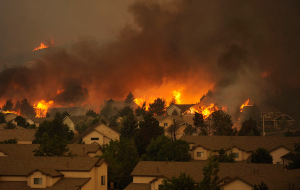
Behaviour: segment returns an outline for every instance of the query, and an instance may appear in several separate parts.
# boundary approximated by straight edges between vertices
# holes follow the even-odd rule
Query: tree
[[[295,143],[294,145],[295,149],[294,157],[293,158],[293,162],[291,163],[289,163],[289,168],[291,169],[295,169],[300,168],[300,141],[299,143]]]
[[[251,157],[251,163],[267,163],[272,164],[273,162],[273,157],[274,156],[270,155],[270,151],[266,150],[268,149],[262,148],[258,148],[256,151],[252,152]]]
[[[134,134],[137,128],[138,124],[138,122],[136,118],[133,114],[133,113],[126,116],[124,116],[121,123],[121,127],[120,131],[121,137],[124,137],[129,138],[133,137]]]
[[[62,137],[62,139],[70,140],[72,139],[74,135],[73,131],[69,131],[69,127],[65,124],[63,124],[61,114],[56,112],[55,117],[52,121],[44,121],[39,127],[35,134],[36,141],[37,143],[41,143],[43,139],[43,134],[46,133],[50,137],[54,137],[56,134],[58,137]]]
[[[194,127],[195,125],[196,129],[200,129],[200,135],[207,135],[206,126],[204,124],[204,120],[203,115],[196,112],[195,111],[195,115],[193,119],[194,123]]]
[[[112,116],[113,116],[117,115],[118,111],[117,108],[113,107],[114,102],[115,101],[111,99],[109,100],[108,100],[103,108],[101,109],[100,114],[108,118],[108,119]]]
[[[152,139],[156,139],[159,136],[163,134],[164,134],[164,128],[160,126],[159,127],[159,122],[154,118],[153,118],[151,114],[147,114],[144,118],[144,121],[141,121],[138,128],[133,137],[135,144],[138,150],[139,155],[146,154],[146,148],[149,144]]]
[[[192,135],[197,132],[197,129],[191,125],[189,124],[185,129],[184,131],[183,131],[185,135]]]
[[[165,100],[161,99],[162,98],[158,98],[154,100],[154,103],[150,104],[149,105],[149,112],[154,115],[156,116],[160,116],[164,114],[165,112]]]
[[[27,117],[34,117],[36,115],[34,110],[33,106],[32,106],[28,103],[27,99],[24,99],[21,101],[20,110],[21,115],[25,115]]]
[[[39,145],[38,149],[34,150],[35,154],[35,156],[64,156],[69,150],[69,148],[67,146],[68,140],[56,135],[54,137],[50,137],[47,133],[43,133],[43,136],[41,141],[40,142],[40,147]]]
[[[29,128],[29,123],[26,122],[26,119],[21,116],[17,116],[15,119],[15,121],[16,121],[18,126],[20,126],[24,128]]]
[[[61,113],[61,119],[63,120],[66,116],[70,116],[70,115],[67,111],[63,111],[65,112]]]
[[[175,119],[173,119],[173,124],[168,127],[167,129],[167,133],[170,134],[172,140],[174,141],[176,140],[177,132],[178,128],[179,130],[179,125],[177,123]]]
[[[175,108],[172,113],[172,116],[178,116],[179,115],[177,110]]]
[[[179,177],[173,176],[171,180],[164,179],[162,183],[162,187],[158,189],[161,190],[195,190],[198,188],[194,185],[197,183],[193,180],[193,178],[188,175],[185,174],[187,173],[180,173]]]
[[[6,125],[5,127],[4,125],[4,129],[15,129],[16,127],[17,126],[13,123],[11,122],[13,121],[9,121]]]
[[[94,118],[98,116],[98,114],[91,109],[90,109],[86,112],[86,116],[89,117],[94,117]]]
[[[225,150],[223,148],[219,150],[218,153],[219,154],[216,158],[219,162],[228,163],[233,163],[235,162],[233,152],[232,154],[232,150],[231,149],[228,155]]]
[[[239,136],[259,136],[260,134],[260,132],[258,130],[257,125],[255,120],[251,117],[247,120],[245,120],[242,124],[241,130],[238,133]]]
[[[133,103],[134,99],[134,97],[132,93],[130,91],[125,100],[125,101],[128,105],[129,104]]]
[[[186,161],[190,160],[189,148],[189,144],[185,141],[179,140],[173,141],[169,138],[163,135],[161,135],[154,140],[153,138],[147,148],[147,156],[149,160],[156,161],[167,161],[165,160],[174,161]]]
[[[10,139],[8,140],[0,141],[0,144],[17,144],[18,140],[17,142],[17,139]]]
[[[133,115],[133,108],[129,106],[125,106],[124,108],[120,110],[119,115],[119,117],[123,117],[131,114]]]
[[[218,174],[219,170],[219,164],[218,160],[214,159],[212,155],[210,155],[208,159],[208,163],[206,167],[205,165],[203,168],[203,176],[204,176],[202,180],[199,184],[199,188],[202,190],[219,190],[222,188],[218,185],[217,181],[219,180]]]
[[[101,157],[105,159],[109,164],[108,169],[108,183],[113,182],[115,188],[123,189],[132,182],[132,178],[130,175],[134,168],[137,164],[139,161],[139,156],[133,142],[129,139],[125,138],[121,138],[120,142],[116,140],[115,141],[111,140],[109,144],[105,144],[102,146],[103,152],[102,156]]]
[[[6,123],[5,117],[3,113],[1,111],[0,114],[0,124],[5,123]]]
[[[269,189],[267,185],[267,184],[262,181],[261,182],[260,184],[256,184],[254,185],[254,189],[251,190],[268,190]]]
[[[13,107],[12,99],[9,99],[9,101],[8,99],[2,108],[3,111],[11,111]]]
[[[212,113],[212,120],[213,122],[212,127],[214,135],[223,135],[227,136],[234,135],[237,133],[236,129],[233,128],[233,123],[231,119],[231,116],[227,114],[227,113],[222,110],[219,110]]]
[[[135,111],[136,115],[139,116],[145,116],[147,114],[146,111],[146,102],[144,102],[141,108],[139,105],[138,107]]]

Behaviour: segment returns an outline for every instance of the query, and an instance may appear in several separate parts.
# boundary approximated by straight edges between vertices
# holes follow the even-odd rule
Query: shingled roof
[[[170,106],[167,108],[167,110],[174,106],[178,107],[181,111],[181,113],[183,113],[196,104],[174,104]]]
[[[19,141],[33,141],[35,138],[35,134],[36,130],[34,129],[4,129],[0,129],[0,141],[2,141],[12,139],[17,139]]]
[[[268,137],[258,136],[182,136],[181,139],[186,141],[190,144],[194,144],[193,145],[194,148],[200,146],[201,146],[207,149],[212,150],[228,149],[234,147],[236,147],[242,150],[247,151],[253,151],[260,147],[266,148],[267,149],[271,151],[279,147],[284,147],[291,151],[295,150],[294,149],[294,145],[295,143],[299,143],[300,139],[299,137],[278,137],[272,136]]]
[[[259,183],[263,180],[268,185],[270,189],[287,189],[289,183],[294,183],[296,188],[295,189],[300,188],[300,169],[294,170],[290,170],[284,171],[282,165],[266,164],[248,164],[244,162],[240,162],[236,163],[220,163],[219,169],[219,182],[231,180],[239,179],[243,181],[252,186]],[[203,178],[203,167],[209,162],[205,161],[179,162],[171,162],[149,161],[141,161],[136,166],[131,174],[132,176],[149,177],[158,177],[163,176],[166,178],[171,179],[174,175],[178,177],[181,173],[185,173],[193,178],[196,182],[200,182]]]

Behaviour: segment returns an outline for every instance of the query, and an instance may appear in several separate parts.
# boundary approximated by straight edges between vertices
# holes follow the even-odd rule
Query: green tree
[[[156,116],[160,116],[164,114],[165,114],[165,100],[161,99],[162,98],[158,98],[154,100],[154,103],[150,104],[149,105],[149,112],[154,115]]]
[[[131,114],[133,115],[133,108],[129,106],[125,106],[125,107],[121,109],[119,113],[119,117],[123,117]]]
[[[256,121],[250,117],[249,119],[244,121],[242,124],[241,130],[238,133],[239,136],[259,136],[260,134],[260,132],[258,130]]]
[[[16,127],[17,126],[13,123],[11,122],[13,121],[9,121],[6,125],[5,127],[4,125],[4,129],[15,129]]]
[[[208,159],[208,163],[206,167],[205,165],[203,168],[203,176],[204,176],[202,180],[199,184],[199,188],[202,190],[220,190],[221,188],[217,183],[219,179],[218,175],[219,169],[219,164],[218,160],[214,159],[212,155],[210,155]]]
[[[121,124],[121,128],[120,131],[121,137],[124,137],[129,138],[133,137],[134,134],[137,128],[138,124],[138,122],[136,118],[133,114],[129,114],[129,115],[123,117]]]
[[[133,103],[134,99],[134,97],[132,93],[130,91],[125,100],[125,101],[128,105],[129,104]]]
[[[139,128],[135,133],[133,137],[135,144],[138,150],[139,155],[145,154],[147,153],[146,148],[149,144],[151,140],[151,139],[155,139],[159,136],[163,134],[164,134],[164,128],[160,126],[159,127],[159,122],[154,118],[153,118],[151,114],[147,114],[144,118],[144,120],[139,123]]]
[[[0,124],[5,123],[6,123],[5,117],[3,113],[1,111],[0,114]]]
[[[102,145],[103,153],[101,157],[105,159],[109,163],[108,170],[108,183],[113,182],[115,188],[123,189],[127,186],[132,182],[132,178],[130,175],[134,168],[137,164],[139,161],[139,156],[133,142],[129,139],[125,138],[121,138],[120,142],[116,140],[115,141],[111,140],[108,144]]]
[[[268,149],[262,148],[258,148],[257,150],[252,152],[251,157],[251,163],[267,163],[272,164],[273,162],[273,157],[274,156],[270,155],[270,151],[266,150]]]
[[[167,133],[170,134],[172,140],[174,141],[176,140],[177,132],[180,126],[178,125],[175,119],[173,119],[173,124],[168,127],[167,129]]]
[[[147,151],[147,157],[150,159],[148,160],[157,161],[159,160],[158,157],[158,153],[164,144],[165,144],[170,141],[171,141],[171,139],[167,137],[163,134],[162,135],[156,138],[157,139],[152,139],[146,149]]]
[[[55,117],[52,121],[44,121],[39,127],[35,134],[36,141],[37,143],[41,143],[43,138],[43,134],[45,133],[50,137],[54,137],[55,135],[59,137],[62,137],[62,139],[70,140],[73,138],[74,134],[72,131],[69,131],[69,127],[65,124],[63,124],[61,114],[56,112]]]
[[[198,135],[207,135],[206,126],[204,124],[204,120],[203,115],[196,112],[195,111],[195,116],[193,117],[194,125],[197,128],[195,129],[200,129],[200,134]]]
[[[265,184],[262,180],[260,184],[256,184],[254,185],[254,189],[251,190],[268,190],[269,188],[266,183]]]
[[[147,114],[146,111],[146,102],[144,102],[141,108],[139,105],[138,107],[135,111],[136,115],[139,116],[145,116]]]
[[[232,154],[232,150],[231,149],[228,155],[225,150],[223,148],[219,150],[218,153],[219,154],[216,158],[219,162],[228,163],[233,163],[235,162],[233,152]]]
[[[199,189],[195,186],[196,182],[193,179],[193,178],[188,175],[185,174],[187,173],[180,173],[179,177],[177,177],[173,176],[171,180],[164,179],[162,183],[161,189],[160,187],[159,190],[195,190]]]
[[[212,113],[212,117],[213,125],[212,123],[213,134],[221,136],[222,135],[227,136],[236,135],[237,132],[235,128],[233,128],[233,123],[231,119],[231,116],[227,114],[227,113],[222,110],[219,110]]]
[[[2,108],[3,111],[11,111],[13,107],[12,99],[9,99],[9,101],[8,99]]]
[[[18,140],[17,142],[17,139],[10,139],[8,140],[0,141],[0,144],[17,144]]]
[[[51,156],[49,157],[56,156],[64,156],[69,150],[69,148],[67,146],[68,140],[56,135],[54,137],[50,137],[47,133],[43,133],[43,136],[41,141],[40,142],[40,147],[39,145],[38,149],[34,150],[35,154],[35,156]]]
[[[26,119],[21,116],[17,116],[15,119],[15,121],[16,121],[18,126],[20,126],[24,128],[29,128],[30,124],[29,126],[29,123],[26,122]]]
[[[192,135],[197,132],[197,129],[191,125],[189,123],[188,126],[183,130],[185,131],[183,131],[185,135]]]
[[[300,141],[299,143],[295,143],[294,145],[295,149],[294,157],[293,158],[293,162],[291,163],[289,163],[289,168],[291,169],[295,169],[300,168]]]
[[[36,115],[34,110],[33,106],[31,106],[27,100],[28,99],[23,99],[21,102],[20,107],[20,111],[21,115],[25,115],[27,118],[30,117],[34,117]]]
[[[98,114],[91,109],[89,109],[86,114],[87,117],[94,117],[94,118],[98,117]]]

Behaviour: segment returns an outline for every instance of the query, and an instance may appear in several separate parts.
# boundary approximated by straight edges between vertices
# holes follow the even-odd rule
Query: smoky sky
[[[160,86],[166,81],[172,81],[176,83],[185,84],[186,91],[194,92],[198,90],[202,92],[212,88],[214,94],[212,98],[215,103],[233,105],[228,111],[233,112],[245,99],[250,98],[260,103],[269,97],[270,92],[274,92],[283,81],[292,88],[299,87],[300,36],[300,2],[296,0],[286,1],[273,0],[257,1],[224,0],[216,1],[193,0],[167,0],[162,2],[154,1],[112,1],[104,1],[95,6],[96,1],[88,2],[80,1],[31,1],[26,4],[5,1],[0,3],[8,8],[1,15],[1,54],[8,54],[19,51],[24,51],[44,40],[51,38],[55,39],[54,47],[44,50],[45,54],[34,61],[33,67],[10,68],[2,71],[1,76],[0,96],[4,98],[30,96],[33,100],[44,97],[61,101],[74,95],[75,99],[69,98],[68,103],[72,100],[82,102],[88,99],[90,103],[99,104],[106,98],[123,98],[131,91],[139,90],[146,91],[151,86]],[[56,44],[72,43],[71,47],[67,49]],[[57,95],[58,89],[65,89],[64,94]],[[17,33],[21,28],[25,33]],[[19,41],[20,47],[15,46]]]

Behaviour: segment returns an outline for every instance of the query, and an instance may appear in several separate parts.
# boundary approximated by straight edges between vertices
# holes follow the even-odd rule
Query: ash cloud
[[[232,0],[224,1],[174,0],[161,3],[154,1],[138,1],[132,4],[128,9],[134,20],[133,24],[126,25],[120,32],[117,39],[111,42],[102,44],[92,40],[83,40],[77,43],[69,50],[58,48],[53,48],[31,68],[17,68],[4,70],[0,75],[1,79],[0,97],[9,97],[15,94],[29,95],[33,98],[43,97],[56,98],[63,103],[68,99],[68,103],[85,102],[86,99],[91,103],[100,105],[103,99],[123,99],[129,92],[138,89],[142,91],[152,86],[160,86],[164,80],[183,83],[192,76],[192,82],[186,84],[186,88],[195,88],[207,91],[209,87],[198,85],[202,82],[212,84],[214,94],[211,100],[220,105],[226,104],[229,108],[228,112],[233,114],[240,105],[248,98],[258,103],[277,99],[271,95],[277,92],[283,80],[289,89],[299,87],[300,40],[299,36],[300,26],[300,1],[246,1]],[[71,81],[76,81],[69,93],[59,95],[55,94],[58,89],[67,89]],[[268,77],[264,78],[260,74],[270,70],[274,71]],[[277,106],[276,101],[271,101],[270,104]],[[199,99],[203,95],[199,93]],[[11,88],[11,84],[16,86]]]

